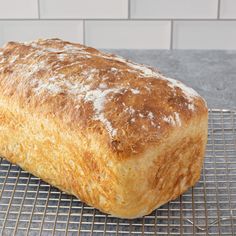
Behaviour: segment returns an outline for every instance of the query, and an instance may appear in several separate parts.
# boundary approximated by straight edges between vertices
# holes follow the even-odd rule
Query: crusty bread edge
[[[19,131],[24,131],[27,126],[32,129],[35,126],[34,134],[29,132],[24,135],[33,138],[40,134],[46,138],[50,138],[50,134],[54,134],[57,140],[55,145],[59,145],[68,138],[71,146],[73,140],[78,140],[78,133],[72,133],[57,123],[55,123],[56,119],[38,117],[38,114],[31,114],[15,105],[9,100],[4,103],[10,114],[4,116],[4,111],[1,115],[2,124],[8,129],[8,133],[1,132],[1,154],[8,160],[19,165],[23,168],[62,190],[72,194],[89,204],[103,211],[122,218],[135,218],[148,214],[156,208],[168,201],[177,197],[188,188],[194,185],[199,178],[202,165],[207,137],[207,110],[197,115],[192,119],[181,127],[176,127],[157,146],[147,146],[144,152],[133,157],[121,160],[113,153],[103,145],[102,140],[92,134],[88,137],[83,137],[83,142],[76,144],[73,148],[74,152],[81,145],[85,144],[84,149],[86,152],[77,153],[85,157],[72,156],[69,152],[66,156],[58,150],[59,159],[55,160],[48,151],[53,149],[53,145],[40,156],[40,155],[33,157],[31,161],[26,164],[26,159],[30,158],[28,153],[29,149],[23,145],[26,140],[18,147],[11,150],[7,147],[14,141],[21,138],[17,136],[15,124],[19,125]],[[154,181],[158,173],[154,170],[163,167],[167,164],[159,161],[172,154],[176,154],[167,162],[171,165],[180,162],[172,159],[178,157],[180,152],[184,161],[190,159],[193,163],[190,172],[183,174],[175,172],[175,176],[178,180],[174,189],[172,185],[172,192],[162,193],[160,189],[161,180],[156,178],[156,186],[152,190],[150,182]],[[73,165],[79,167],[84,166],[87,159],[88,164],[84,169],[84,174],[79,176],[78,171],[73,170]],[[90,137],[94,145],[93,149],[86,148],[86,144]],[[54,159],[55,170],[46,169]],[[161,179],[169,179],[166,173],[162,171]],[[42,124],[44,125],[42,133],[36,131]],[[187,143],[182,150],[177,151],[183,142]],[[4,98],[0,98],[0,108],[3,103]],[[44,149],[47,149],[47,144],[41,144]],[[191,143],[195,145],[194,148],[188,147]],[[33,145],[38,145],[37,141],[33,141]],[[43,166],[36,171],[39,164]],[[101,182],[101,174],[105,176]],[[185,165],[179,169],[185,170]],[[32,121],[32,127],[28,122]],[[171,153],[167,151],[169,146]],[[94,147],[99,144],[97,149]],[[156,166],[152,163],[156,162]]]

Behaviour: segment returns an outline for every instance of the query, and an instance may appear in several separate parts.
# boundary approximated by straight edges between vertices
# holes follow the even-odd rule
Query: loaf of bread
[[[175,80],[166,77],[156,70],[95,49],[78,44],[66,42],[59,39],[48,39],[24,43],[10,42],[0,49],[0,155],[36,176],[67,193],[72,194],[88,204],[106,213],[123,218],[134,218],[144,216],[165,203],[177,197],[198,181],[202,167],[205,147],[207,140],[207,131],[208,111],[205,102],[194,90]]]

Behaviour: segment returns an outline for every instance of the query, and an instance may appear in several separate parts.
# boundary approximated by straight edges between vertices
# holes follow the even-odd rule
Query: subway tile
[[[176,1],[170,0],[131,0],[131,18],[147,18],[164,19],[168,18],[179,19],[185,19],[212,18],[217,18],[217,5],[218,0],[180,0]]]
[[[222,0],[220,6],[221,6],[220,13],[220,18],[227,19],[236,19],[236,0]]]
[[[39,21],[29,20],[31,21],[0,21],[0,46],[9,41],[28,41],[33,40],[39,38],[51,38],[56,37],[67,40],[77,42],[83,42],[83,25],[82,21],[47,21],[43,20]]]
[[[128,17],[128,0],[101,0],[97,1],[91,0],[69,0],[71,1],[63,0],[40,0],[40,6],[41,18],[50,19],[55,19],[59,18],[66,19],[81,18],[86,19],[90,18],[94,19],[101,18],[112,18],[116,19],[119,18],[123,19]]]
[[[85,25],[86,32],[85,37],[85,41],[87,45],[93,46],[99,48],[113,48],[118,49],[122,48],[127,49],[127,48],[134,49],[168,49],[170,44],[170,21],[87,21]]]
[[[20,19],[24,18],[25,19],[34,18],[38,18],[38,4],[37,0],[0,0],[0,19]]]
[[[173,43],[173,48],[178,49],[236,49],[236,21],[178,21],[174,22]]]

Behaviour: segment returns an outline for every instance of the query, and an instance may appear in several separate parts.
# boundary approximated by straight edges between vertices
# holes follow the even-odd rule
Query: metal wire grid
[[[194,188],[190,189],[176,200],[164,205],[155,211],[150,215],[139,219],[131,220],[118,219],[102,213],[95,209],[84,204],[73,197],[63,193],[39,179],[22,170],[15,165],[11,164],[0,158],[0,235],[97,235],[236,235],[236,130],[236,112],[223,110],[209,110],[209,134],[205,162],[201,178]]]

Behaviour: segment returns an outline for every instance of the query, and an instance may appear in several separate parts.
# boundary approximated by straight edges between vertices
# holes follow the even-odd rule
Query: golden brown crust
[[[27,44],[10,42],[4,47],[0,56],[0,93],[15,100],[19,101],[19,105],[35,113],[43,114],[48,117],[56,117],[72,129],[85,133],[90,132],[97,133],[107,146],[117,153],[119,157],[126,158],[142,152],[148,145],[155,145],[170,131],[178,127],[178,118],[181,123],[185,123],[197,114],[202,114],[206,112],[206,107],[203,100],[194,92],[186,87],[187,93],[182,90],[183,84],[178,84],[149,68],[128,62],[123,59],[100,52],[95,49],[55,39],[49,40],[40,40]]]
[[[125,218],[134,218],[150,213],[153,209],[178,196],[195,183],[199,179],[207,137],[207,108],[203,99],[194,91],[181,83],[166,77],[150,68],[127,61],[78,44],[74,44],[56,39],[40,40],[26,44],[20,43],[8,43],[0,52],[0,155],[53,185],[77,197],[104,212]]]

